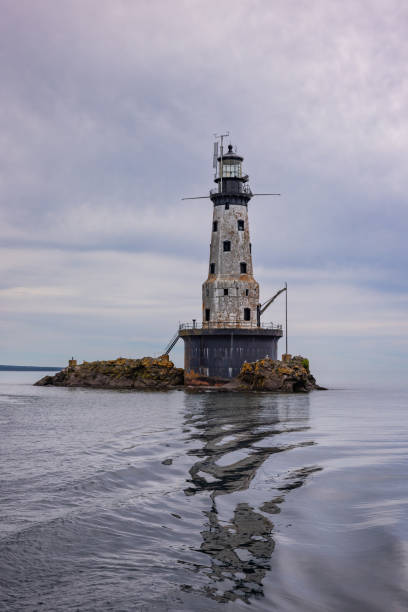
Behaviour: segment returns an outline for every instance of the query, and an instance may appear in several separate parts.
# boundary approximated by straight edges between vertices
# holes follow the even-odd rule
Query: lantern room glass
[[[242,175],[241,161],[237,160],[224,159],[222,166],[222,176],[225,178],[240,178]]]

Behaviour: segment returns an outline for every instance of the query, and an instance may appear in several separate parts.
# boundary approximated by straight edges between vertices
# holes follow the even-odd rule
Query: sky
[[[180,322],[201,319],[201,285],[207,275],[212,213],[210,200],[181,200],[187,196],[205,196],[213,186],[212,151],[214,133],[230,131],[230,141],[244,157],[253,192],[280,192],[282,197],[254,198],[248,205],[254,268],[263,301],[288,282],[289,353],[307,355],[321,384],[395,384],[405,379],[408,360],[407,204],[408,130],[408,6],[405,0],[243,0],[235,3],[210,0],[60,0],[2,0],[0,39],[0,364],[65,365],[72,355],[80,361],[161,354]],[[264,315],[264,321],[284,321],[284,300],[278,299]],[[178,366],[184,361],[181,340],[171,354]]]

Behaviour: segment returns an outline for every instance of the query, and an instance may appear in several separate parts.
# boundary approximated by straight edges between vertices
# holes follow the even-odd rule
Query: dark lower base
[[[267,330],[217,329],[197,330],[181,330],[180,335],[184,342],[184,368],[186,373],[194,372],[205,376],[225,378],[233,378],[237,376],[244,362],[253,362],[268,356],[273,359],[277,359],[277,347],[278,341],[282,334],[281,330]]]

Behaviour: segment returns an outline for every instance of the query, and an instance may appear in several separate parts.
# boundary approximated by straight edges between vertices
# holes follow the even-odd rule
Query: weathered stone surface
[[[108,361],[85,362],[80,365],[68,367],[53,376],[46,376],[34,384],[41,386],[87,387],[113,389],[155,389],[162,390],[183,386],[187,389],[222,391],[271,391],[291,393],[296,392],[308,392],[314,389],[324,389],[317,385],[315,379],[310,373],[308,360],[301,356],[296,356],[287,361],[281,361],[267,358],[251,363],[244,363],[239,376],[231,381],[224,379],[203,376],[193,373],[185,374],[183,368],[175,368],[167,354],[158,358],[146,357],[139,359],[119,359]]]
[[[241,390],[272,391],[289,393],[298,392],[308,392],[315,389],[325,389],[316,384],[316,380],[310,372],[308,359],[301,356],[296,356],[286,361],[275,360],[267,358],[251,363],[244,363],[238,376],[233,385]]]
[[[253,276],[253,269],[250,242],[248,214],[247,207],[235,202],[232,195],[228,210],[223,206],[214,206],[213,213],[213,228],[216,224],[217,230],[211,232],[209,272],[208,277],[202,287],[203,321],[206,321],[206,310],[210,311],[210,326],[233,321],[245,327],[256,326],[257,322],[257,305],[259,301],[259,286]],[[224,253],[223,248],[224,241],[230,241],[230,251]],[[249,321],[243,321],[245,307],[249,310]],[[241,269],[241,263],[246,267],[246,271]],[[238,231],[239,223],[243,229]],[[211,263],[215,267],[212,273]]]
[[[46,376],[34,384],[40,386],[46,386],[50,385],[57,386],[106,388],[119,389],[166,389],[184,384],[184,371],[180,368],[175,368],[173,363],[169,359],[168,355],[164,355],[158,358],[146,357],[139,359],[129,359],[121,358],[109,361],[84,362],[83,364],[67,368],[53,376]]]
[[[199,374],[192,370],[189,372],[184,372],[184,382],[185,386],[192,387],[212,387],[221,387],[228,383],[230,379],[225,379],[218,377],[212,377]]]

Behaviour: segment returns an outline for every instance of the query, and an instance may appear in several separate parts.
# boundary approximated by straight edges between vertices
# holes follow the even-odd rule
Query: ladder
[[[179,335],[179,331],[177,331],[175,335],[172,337],[167,346],[164,352],[164,354],[169,354],[177,342],[180,336]]]

